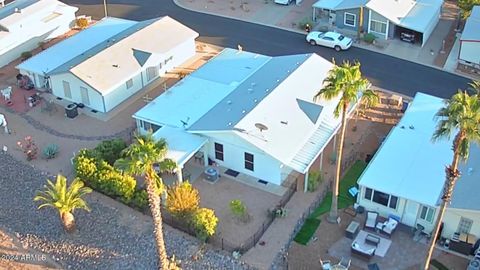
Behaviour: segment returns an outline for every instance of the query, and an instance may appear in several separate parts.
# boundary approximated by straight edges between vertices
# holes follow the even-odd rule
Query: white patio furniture
[[[1,90],[0,91],[2,95],[5,100],[9,100],[11,99],[12,87],[10,86],[6,88]]]
[[[332,269],[332,265],[330,260],[324,260],[324,262],[321,258],[320,261],[320,263],[322,267],[322,270],[330,270]]]
[[[365,228],[369,228],[370,229],[375,230],[377,223],[378,213],[376,212],[368,211],[365,223]]]
[[[386,233],[387,235],[391,236],[391,235],[395,230],[398,224],[398,221],[393,218],[389,217],[389,219],[383,223],[382,232]]]

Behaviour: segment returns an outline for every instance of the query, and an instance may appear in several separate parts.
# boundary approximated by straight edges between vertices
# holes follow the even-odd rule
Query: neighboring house
[[[199,34],[169,17],[163,17],[139,22],[115,18],[107,18],[40,53],[17,66],[21,73],[29,76],[37,88],[50,88],[54,96],[76,103],[82,103],[88,108],[100,112],[108,112],[125,100],[151,83],[165,73],[182,64],[196,54],[195,39]]]
[[[341,29],[345,29],[357,31],[362,23],[361,31],[374,34],[379,38],[386,39],[398,38],[402,33],[415,34],[415,40],[423,46],[427,41],[438,22],[440,18],[442,8],[443,0],[343,0],[321,0],[313,4],[314,14],[314,19],[320,14],[329,16],[329,23]],[[360,22],[360,12],[362,6],[363,14],[363,23]]]
[[[467,20],[463,31],[460,40],[460,49],[459,53],[458,60],[460,64],[470,66],[480,70],[480,6],[474,6],[470,16]]]
[[[39,43],[59,36],[69,31],[75,22],[75,12],[79,9],[76,7],[72,7],[55,0],[17,0],[0,8],[0,67],[4,66],[16,59],[20,57],[22,52],[29,51],[39,46]]]
[[[436,127],[434,116],[444,104],[443,99],[421,93],[417,93],[413,101],[398,124],[391,131],[358,181],[360,191],[357,198],[357,203],[370,211],[376,211],[382,216],[387,217],[393,215],[400,217],[400,223],[416,228],[417,224],[422,225],[427,233],[431,233],[437,216],[445,181],[445,167],[451,163],[453,158],[452,145],[452,140],[443,139],[434,143],[431,139]],[[474,235],[480,238],[480,198],[477,193],[480,188],[480,148],[476,145],[472,145],[469,158],[467,163],[460,162],[459,169],[462,174],[455,187],[451,203],[448,207],[445,215],[442,236],[450,239],[456,231]]]
[[[209,165],[209,159],[226,168],[251,177],[262,183],[270,185],[281,185],[292,171],[305,175],[299,185],[308,182],[308,171],[321,169],[313,162],[323,157],[323,150],[335,135],[340,125],[340,119],[334,117],[333,112],[340,98],[329,101],[321,100],[317,102],[313,101],[314,96],[321,87],[324,80],[333,64],[315,54],[307,54],[273,57],[229,49],[225,49],[221,53],[158,97],[133,115],[137,122],[138,129],[143,132],[152,129],[156,138],[165,138],[168,144],[169,152],[168,156],[176,161],[180,169],[193,156],[203,158],[205,167]]]

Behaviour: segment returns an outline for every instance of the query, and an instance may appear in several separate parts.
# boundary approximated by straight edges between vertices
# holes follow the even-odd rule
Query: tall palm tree
[[[61,175],[57,175],[56,182],[54,185],[50,180],[47,179],[47,185],[44,186],[45,190],[43,191],[37,191],[37,195],[34,197],[34,201],[42,201],[43,203],[39,205],[38,209],[45,207],[52,207],[58,210],[65,231],[72,232],[75,230],[75,220],[73,214],[75,209],[83,209],[90,212],[90,209],[82,197],[87,194],[93,192],[89,187],[84,187],[84,183],[77,178],[73,181],[69,187],[67,187],[67,181],[65,177]]]
[[[456,132],[453,142],[453,159],[451,164],[445,168],[446,175],[446,179],[442,197],[442,202],[440,206],[433,233],[424,265],[425,270],[429,268],[430,261],[434,250],[435,244],[445,212],[447,206],[450,202],[455,185],[460,175],[458,165],[460,160],[467,161],[471,142],[480,144],[480,100],[478,95],[470,95],[465,91],[459,91],[455,94],[450,99],[445,101],[445,105],[437,112],[435,117],[438,122],[436,129],[432,137],[433,142],[443,138],[450,138],[453,133]]]
[[[150,131],[147,135],[136,135],[133,143],[123,151],[125,158],[117,160],[115,166],[129,173],[137,175],[144,175],[147,194],[154,225],[154,234],[156,242],[159,259],[159,264],[162,269],[170,269],[170,263],[167,257],[163,233],[162,217],[161,213],[160,194],[163,190],[163,185],[161,179],[156,172],[154,168],[154,164],[161,164],[166,161],[171,162],[171,160],[165,159],[167,151],[167,145],[164,139],[155,141]]]
[[[314,97],[315,100],[322,98],[329,100],[335,99],[336,97],[341,96],[338,104],[335,109],[334,114],[337,119],[341,115],[342,116],[340,139],[338,146],[336,165],[336,173],[333,188],[333,192],[331,209],[328,218],[330,222],[337,222],[338,214],[338,196],[339,184],[341,173],[342,157],[344,144],[344,140],[347,123],[347,113],[351,104],[356,104],[360,97],[366,100],[366,103],[370,105],[374,104],[378,102],[378,96],[373,90],[369,89],[371,85],[369,81],[362,76],[360,69],[360,63],[351,64],[347,61],[340,66],[335,65],[333,69],[330,70],[327,77],[323,82],[324,86]]]

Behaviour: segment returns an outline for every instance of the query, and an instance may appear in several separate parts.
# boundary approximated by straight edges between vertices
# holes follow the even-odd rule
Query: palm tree
[[[356,63],[352,65],[347,61],[340,66],[335,65],[333,69],[330,70],[327,77],[324,81],[324,86],[314,97],[315,100],[322,98],[329,100],[335,99],[336,97],[341,96],[338,104],[335,109],[334,113],[336,118],[342,115],[340,141],[338,147],[336,165],[336,173],[333,188],[332,204],[328,220],[333,223],[337,222],[338,214],[338,194],[343,152],[345,134],[347,122],[347,112],[351,104],[356,104],[361,96],[369,106],[378,102],[378,95],[373,91],[369,89],[371,85],[367,79],[363,78],[360,69],[360,63]]]
[[[427,255],[424,264],[424,269],[428,269],[435,245],[436,240],[438,237],[440,226],[444,216],[447,205],[450,203],[453,191],[460,174],[458,166],[460,160],[466,161],[468,158],[471,141],[480,144],[480,100],[478,95],[470,95],[465,91],[459,91],[455,94],[450,99],[445,101],[445,105],[437,112],[435,117],[438,122],[436,129],[432,137],[433,142],[443,138],[450,138],[453,133],[457,132],[453,140],[453,162],[445,168],[446,175],[446,179],[442,197],[442,202],[439,209]]]
[[[164,241],[163,232],[162,218],[161,214],[160,195],[163,190],[163,184],[160,178],[154,169],[154,164],[160,163],[162,169],[162,163],[171,163],[172,161],[165,158],[167,151],[167,145],[164,139],[155,141],[150,131],[146,136],[136,135],[134,143],[125,149],[123,153],[126,158],[117,160],[115,163],[116,166],[125,171],[136,175],[144,175],[147,194],[154,225],[154,233],[161,269],[170,269],[170,263],[168,260]]]
[[[40,201],[44,202],[37,208],[39,209],[46,207],[52,207],[58,210],[65,231],[72,232],[75,230],[75,220],[73,214],[75,209],[83,209],[90,212],[90,209],[82,197],[87,194],[93,192],[89,187],[84,187],[84,183],[77,178],[73,181],[69,187],[67,187],[67,179],[61,175],[57,175],[56,182],[54,185],[50,180],[47,179],[48,186],[44,185],[45,191],[37,191],[37,195],[34,197],[34,201]]]
[[[469,86],[474,90],[476,94],[480,97],[480,81],[471,81],[473,82],[469,83]]]

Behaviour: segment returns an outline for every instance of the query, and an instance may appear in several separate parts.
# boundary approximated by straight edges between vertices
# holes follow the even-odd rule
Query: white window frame
[[[465,233],[469,234],[471,231],[472,226],[473,228],[473,220],[468,218],[462,217],[461,217],[457,228],[457,232],[460,233]],[[460,228],[463,227],[461,222],[468,223],[468,230],[466,231],[460,231]]]
[[[133,79],[130,79],[126,81],[126,89],[129,89],[133,87]]]
[[[356,19],[356,14],[351,13],[347,12],[345,12],[344,15],[344,25],[352,27],[356,27],[356,23],[357,17]],[[347,24],[347,15],[349,15],[353,16],[353,25],[349,24]]]
[[[365,187],[365,192],[363,195],[363,199],[370,201],[375,204],[380,205],[387,208],[395,210],[398,208],[400,198],[391,194],[379,191],[376,190],[371,188]],[[374,202],[375,193],[377,192],[382,193],[388,195],[388,198],[387,205],[382,204],[375,201]],[[392,197],[394,197],[396,198],[395,207],[391,207]],[[369,189],[371,190],[371,194],[370,198],[367,198],[366,193],[367,193],[367,189]]]
[[[72,94],[70,84],[68,81],[63,80],[62,82],[64,93],[64,97],[68,99],[72,99]]]
[[[369,30],[369,32],[376,33],[382,35],[388,36],[388,24],[387,22],[379,21],[374,19],[370,19]],[[385,24],[386,28],[385,26],[385,33],[383,33],[372,30],[372,22],[376,22],[381,24]]]
[[[430,207],[425,205],[422,205],[420,209],[420,211],[419,218],[427,222],[432,223],[433,223],[435,216],[435,208]]]
[[[153,80],[159,76],[159,71],[158,66],[151,66],[153,67],[148,67],[146,70],[146,77],[148,82],[149,82]]]

